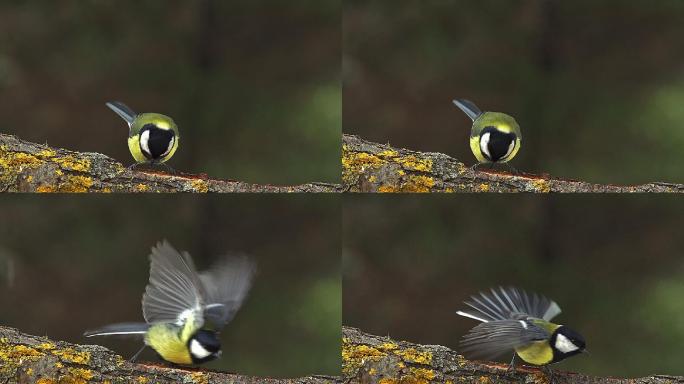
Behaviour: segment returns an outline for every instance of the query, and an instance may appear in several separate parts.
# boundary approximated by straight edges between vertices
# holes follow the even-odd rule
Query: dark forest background
[[[103,105],[108,100],[121,100],[138,112],[158,112],[171,116],[180,127],[181,146],[169,165],[182,172],[207,173],[211,176],[258,183],[291,184],[315,181],[337,182],[339,178],[341,115],[340,60],[341,40],[340,36],[341,4],[339,0],[296,0],[284,2],[263,0],[133,1],[87,0],[83,1],[4,1],[0,6],[0,132],[13,134],[27,140],[80,151],[104,153],[128,165],[134,162],[126,145],[127,129],[125,122]]]
[[[142,345],[140,340],[111,337],[83,338],[83,331],[114,322],[142,321],[141,298],[148,280],[150,247],[166,237],[176,249],[189,251],[199,270],[209,267],[216,257],[231,252],[245,253],[257,260],[258,272],[249,296],[233,321],[222,331],[223,356],[206,367],[251,375],[284,377],[317,374],[340,374],[341,287],[340,270],[340,203],[334,196],[275,196],[265,199],[253,195],[198,197],[190,196],[142,196],[134,198],[122,196],[59,196],[39,200],[29,196],[6,197],[0,200],[3,224],[0,228],[0,324],[19,328],[23,332],[83,344],[101,344],[129,359]],[[158,361],[154,353],[148,348],[139,360]]]
[[[637,376],[655,374],[684,374],[680,349],[684,342],[684,275],[683,240],[679,230],[684,224],[684,203],[665,197],[612,196],[608,197],[586,196],[551,197],[521,196],[478,196],[429,196],[419,199],[409,196],[369,196],[345,201],[343,251],[343,323],[376,334],[419,343],[445,345],[457,350],[460,338],[478,322],[454,314],[472,294],[499,285],[514,285],[543,294],[559,303],[563,311],[554,321],[571,327],[585,336],[590,354],[577,356],[560,363],[553,368],[603,376]],[[510,356],[501,360],[509,363]]]
[[[649,181],[682,182],[681,159],[684,135],[684,2],[676,0],[640,1],[485,0],[481,1],[449,0],[394,1],[386,0],[346,0],[344,4],[344,52],[343,59],[344,131],[374,141],[417,150],[443,152],[471,164],[475,162],[468,145],[471,121],[450,102],[455,97],[471,99],[484,110],[505,112],[515,117],[523,129],[523,147],[512,163],[518,170],[605,183],[639,183]]]

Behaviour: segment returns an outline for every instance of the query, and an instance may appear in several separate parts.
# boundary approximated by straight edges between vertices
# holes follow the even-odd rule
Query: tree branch
[[[437,345],[421,345],[368,334],[352,327],[343,327],[343,376],[347,383],[412,383],[419,384],[442,383],[547,383],[549,378],[540,368],[518,366],[514,372],[508,372],[508,364],[488,362],[470,361],[448,348]],[[554,370],[553,379],[555,384],[568,383],[579,384],[604,383],[619,384],[661,384],[684,383],[684,377],[667,376],[661,375],[636,379],[627,379],[592,377],[579,374]]]
[[[572,180],[567,180],[552,178],[547,175],[522,174],[518,175],[481,169],[474,171],[460,161],[441,153],[421,152],[395,148],[390,146],[367,141],[352,135],[343,135],[342,180],[345,191],[358,192],[533,192],[537,193],[560,192],[573,192],[596,193],[601,192],[620,193],[643,192],[684,192],[684,185],[659,182],[632,186],[604,185]]]
[[[313,376],[291,379],[280,379],[251,377],[235,374],[218,372],[195,368],[187,368],[171,367],[163,364],[131,363],[106,348],[95,345],[78,345],[25,334],[13,328],[0,327],[0,383],[68,383],[72,384],[99,383],[121,383],[125,382],[148,383],[224,383],[283,384],[306,384],[333,383],[340,382],[339,378],[327,376]]]
[[[9,135],[0,134],[0,191],[21,192],[194,192],[198,193],[213,192],[338,192],[342,189],[339,185],[323,183],[312,183],[294,186],[259,185],[229,180],[212,179],[203,174],[172,174],[156,171],[129,170],[120,163],[104,155],[96,153],[81,153],[28,142]]]

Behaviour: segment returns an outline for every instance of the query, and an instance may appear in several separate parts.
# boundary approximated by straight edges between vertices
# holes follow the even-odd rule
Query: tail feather
[[[507,288],[500,287],[497,289],[492,289],[488,292],[482,292],[477,295],[472,296],[470,300],[463,303],[471,308],[457,312],[461,316],[467,317],[484,322],[531,317],[543,319],[547,321],[558,315],[561,311],[558,305],[554,302],[543,296],[533,293],[528,293],[523,290],[511,287]]]
[[[83,335],[86,337],[100,336],[119,335],[144,335],[148,330],[150,326],[146,323],[118,323],[104,326],[98,329],[86,331]]]
[[[112,110],[129,124],[129,126],[132,124],[136,116],[136,114],[133,110],[123,103],[116,101],[108,102],[107,101],[106,106]]]

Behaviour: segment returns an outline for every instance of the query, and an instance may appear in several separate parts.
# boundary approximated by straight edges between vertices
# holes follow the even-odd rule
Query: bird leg
[[[512,359],[508,368],[507,371],[509,373],[515,372],[516,368],[515,367],[515,363],[517,354],[514,351]]]
[[[554,374],[552,369],[547,365],[546,365],[542,367],[542,371],[547,375],[549,384],[553,384],[554,382]]]
[[[148,345],[144,344],[141,349],[136,352],[128,361],[132,364],[143,351],[147,346]]]

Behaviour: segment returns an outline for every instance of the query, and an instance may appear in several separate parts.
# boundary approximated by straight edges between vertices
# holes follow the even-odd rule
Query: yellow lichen
[[[379,157],[391,158],[399,156],[399,153],[395,150],[389,149],[380,152],[376,155]]]
[[[532,182],[532,185],[536,192],[544,193],[548,193],[552,190],[547,180],[541,179],[537,179]]]
[[[408,170],[411,170],[423,172],[431,172],[433,164],[431,159],[420,159],[415,156],[409,155],[410,156],[400,157],[395,160],[398,163],[402,165],[402,167]]]
[[[390,342],[385,342],[378,347],[378,349],[385,351],[392,351],[398,349],[399,347],[396,343]]]
[[[481,192],[488,192],[490,191],[490,187],[489,185],[485,183],[481,183],[479,186],[480,193]]]
[[[202,372],[195,372],[190,375],[190,376],[194,383],[199,384],[207,384],[210,382],[209,381],[206,374]]]
[[[204,180],[198,179],[196,179],[191,182],[191,186],[194,191],[196,192],[203,193],[207,193],[209,189],[208,183]]]
[[[424,176],[410,175],[407,181],[402,187],[400,191],[402,192],[425,193],[430,192],[432,187],[436,184],[432,177]]]
[[[142,376],[138,376],[137,378],[137,382],[142,384],[146,384],[150,381],[149,380],[147,377]]]
[[[344,342],[342,349],[343,372],[351,374],[353,373],[365,363],[365,361],[370,360],[377,361],[388,354],[376,348],[365,345],[355,345]]]
[[[414,363],[426,365],[430,365],[432,361],[432,353],[424,351],[419,351],[414,348],[408,348],[404,350],[400,350],[395,353],[399,356],[405,361],[410,363]]]
[[[56,157],[51,160],[57,163],[61,168],[78,172],[89,172],[91,167],[90,160],[86,159],[82,159],[72,156],[66,156],[62,157]]]
[[[386,162],[374,155],[362,152],[349,152],[344,149],[342,158],[343,176],[343,180],[351,182],[359,175],[364,173],[370,169],[374,169],[379,167]]]
[[[67,368],[68,376],[64,376],[59,379],[59,384],[84,384],[88,383],[90,379],[94,378],[94,374],[92,370],[81,368]]]
[[[63,192],[80,193],[88,192],[94,183],[93,178],[86,176],[68,176],[66,182],[60,185],[59,192]]]
[[[78,351],[72,348],[67,348],[59,350],[54,350],[52,353],[60,358],[62,361],[71,363],[82,364],[84,365],[89,363],[90,359],[90,353],[83,351]]]
[[[426,383],[435,378],[436,375],[434,371],[430,369],[422,368],[418,368],[411,367],[409,370],[411,374],[417,381],[418,382],[426,382]]]
[[[145,184],[141,183],[139,183],[135,185],[135,190],[139,192],[145,192],[149,191],[149,186]]]

